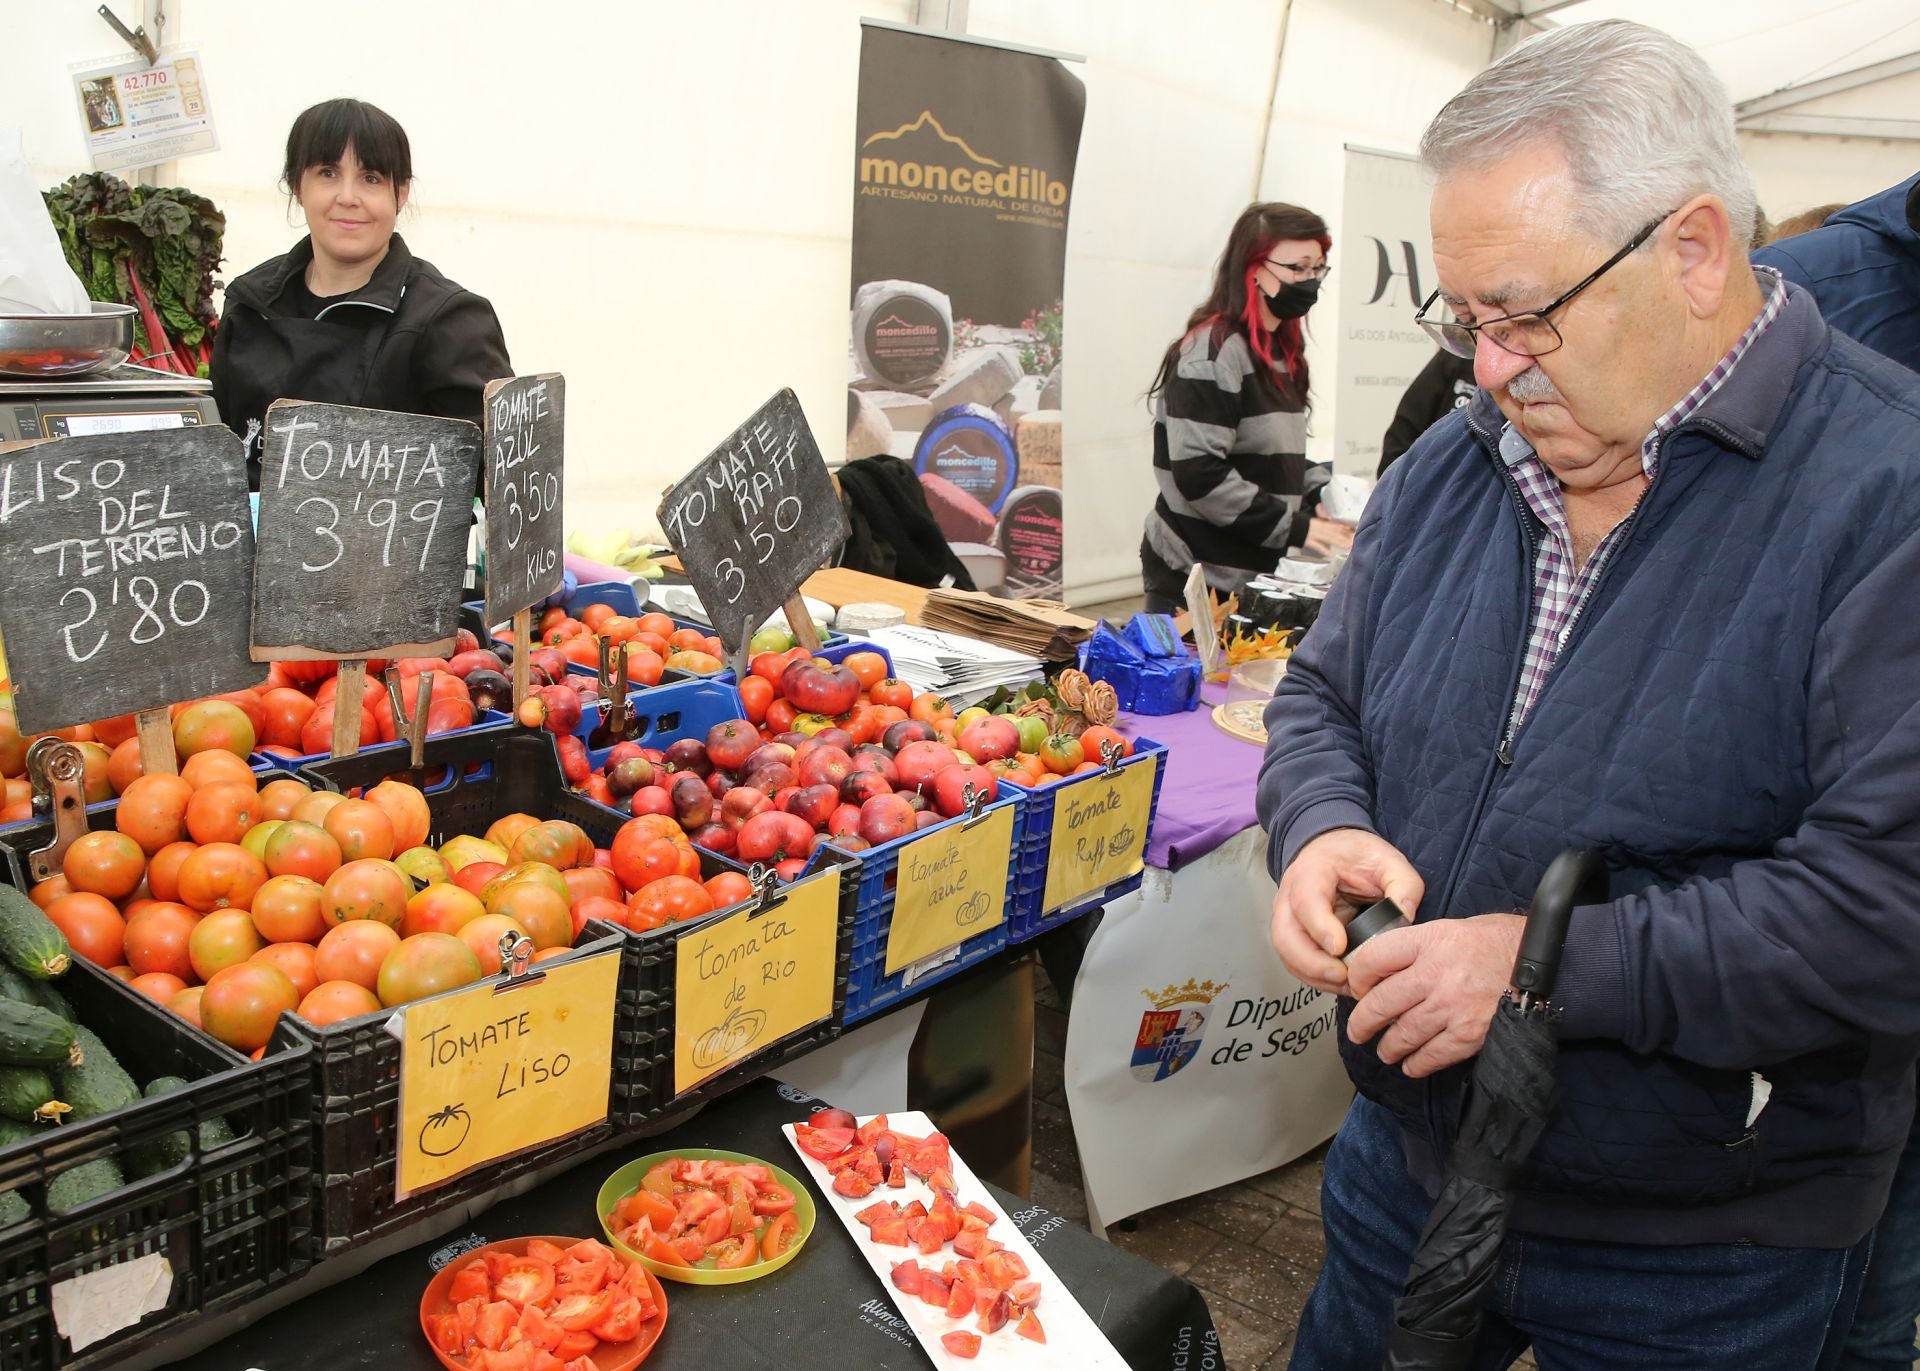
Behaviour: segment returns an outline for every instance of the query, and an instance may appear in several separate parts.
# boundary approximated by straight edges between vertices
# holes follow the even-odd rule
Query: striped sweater
[[[1176,366],[1157,398],[1154,432],[1154,468],[1160,495],[1146,521],[1144,556],[1151,554],[1182,578],[1196,561],[1204,564],[1209,585],[1221,592],[1237,591],[1257,574],[1271,571],[1288,550],[1303,543],[1320,488],[1329,477],[1327,466],[1309,463],[1305,455],[1306,413],[1256,378],[1257,360],[1244,336],[1235,331],[1200,330],[1183,342]]]

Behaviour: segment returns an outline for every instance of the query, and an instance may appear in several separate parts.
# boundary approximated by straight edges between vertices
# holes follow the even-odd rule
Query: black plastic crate
[[[255,1064],[192,1029],[156,1004],[82,960],[56,984],[140,1085],[165,1074],[185,1077],[189,1086],[87,1120],[47,1126],[30,1139],[0,1149],[0,1192],[18,1193],[32,1210],[28,1217],[0,1228],[0,1367],[20,1371],[110,1366],[206,1317],[240,1307],[302,1276],[314,1261],[311,1201],[311,1066],[304,1048],[272,1054]],[[76,1354],[56,1328],[50,1307],[53,1287],[68,1278],[149,1254],[163,1255],[173,1272],[167,1307]],[[184,1161],[61,1213],[49,1211],[47,1183],[78,1165],[108,1157],[124,1162],[129,1152],[184,1130],[189,1146]],[[224,1118],[236,1136],[226,1143],[203,1144],[197,1125]]]
[[[590,1148],[617,1130],[663,1114],[666,1103],[653,1088],[653,1064],[629,1054],[647,1039],[640,1026],[641,1002],[627,987],[640,973],[639,938],[609,924],[588,924],[581,947],[622,940],[619,1001],[616,1011],[609,1123],[495,1163],[397,1203],[394,1198],[400,1047],[386,1030],[387,1010],[319,1028],[283,1015],[274,1042],[302,1042],[313,1048],[313,1092],[316,1097],[316,1225],[325,1256],[387,1234],[509,1180]],[[577,795],[565,786],[552,734],[508,725],[428,739],[423,756],[427,768],[450,767],[452,781],[427,795],[435,845],[459,834],[483,834],[496,819],[515,812],[574,821],[600,846],[607,846],[628,817]],[[314,787],[348,792],[408,773],[405,749],[381,748],[313,764],[299,774]],[[723,857],[702,853],[702,877],[743,868]],[[669,1039],[668,1091],[672,1082]]]
[[[832,1012],[827,1019],[771,1043],[761,1051],[679,1095],[674,1095],[676,981],[679,943],[739,907],[642,933],[627,932],[620,986],[622,1003],[617,1019],[616,1075],[614,1083],[614,1118],[621,1131],[637,1130],[734,1090],[774,1068],[837,1038],[847,992],[861,865],[853,855],[827,849],[821,863],[840,870]],[[702,851],[703,862],[713,856]]]

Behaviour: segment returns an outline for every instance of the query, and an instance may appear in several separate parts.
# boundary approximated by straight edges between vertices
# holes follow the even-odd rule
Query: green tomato
[[[779,653],[791,650],[795,645],[795,641],[790,632],[777,626],[768,626],[760,630],[750,639],[749,648],[750,656],[768,652]]]
[[[1015,716],[1013,721],[1019,734],[1019,750],[1024,753],[1036,753],[1044,743],[1048,735],[1048,729],[1044,720],[1036,716]]]

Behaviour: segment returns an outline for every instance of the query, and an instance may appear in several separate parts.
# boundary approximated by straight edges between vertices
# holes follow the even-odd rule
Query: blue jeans
[[[1920,1316],[1920,1118],[1919,1114],[1897,1168],[1885,1213],[1874,1233],[1873,1260],[1868,1269],[1851,1332],[1846,1337],[1841,1371],[1908,1371],[1920,1357],[1915,1345],[1915,1325]]]
[[[1820,1365],[1830,1329],[1845,1328],[1870,1240],[1851,1250],[1789,1249],[1749,1245],[1661,1247],[1580,1242],[1509,1233],[1496,1274],[1487,1287],[1484,1320],[1471,1371],[1499,1371],[1531,1345],[1540,1371],[1718,1371],[1811,1371]],[[1290,1371],[1380,1371],[1393,1300],[1399,1293],[1431,1201],[1407,1174],[1398,1125],[1382,1107],[1356,1099],[1326,1160],[1322,1197],[1327,1256],[1296,1336]]]

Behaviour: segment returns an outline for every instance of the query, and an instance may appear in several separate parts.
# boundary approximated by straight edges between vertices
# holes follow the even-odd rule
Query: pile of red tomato
[[[558,607],[547,609],[540,618],[535,635],[540,644],[557,649],[569,662],[598,670],[601,639],[608,641],[624,664],[629,681],[648,686],[659,684],[667,668],[708,676],[724,669],[724,650],[718,637],[680,626],[669,616],[657,611],[630,617],[605,604],[593,604],[583,607],[577,619]],[[510,634],[502,633],[496,636],[510,640]]]

